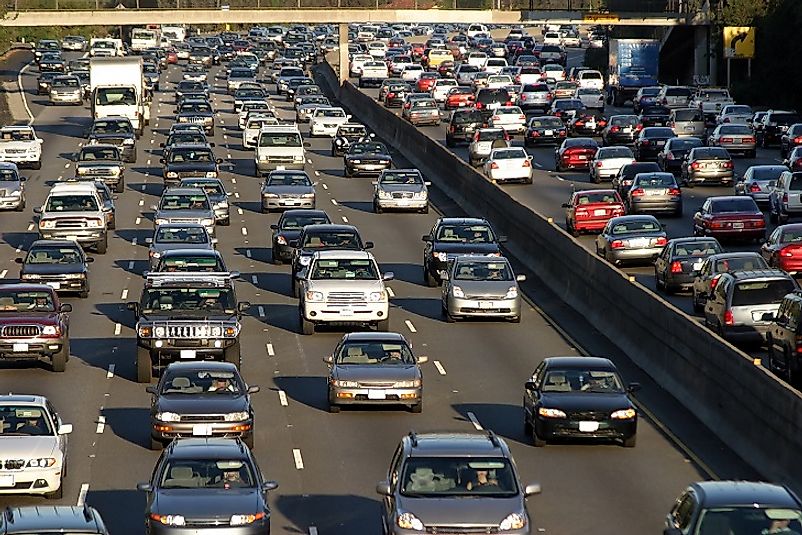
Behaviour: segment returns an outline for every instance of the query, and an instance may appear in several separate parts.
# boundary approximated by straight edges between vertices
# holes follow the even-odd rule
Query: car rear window
[[[676,121],[695,121],[699,122],[703,120],[701,111],[693,109],[688,109],[686,110],[676,110],[674,113]]]
[[[472,110],[461,113],[455,113],[452,118],[452,124],[462,124],[478,122],[483,122],[483,118],[481,112],[475,110]]]
[[[507,102],[511,100],[508,91],[505,89],[484,89],[479,92],[479,94],[477,98],[477,102],[484,104],[500,102]]]
[[[651,138],[671,138],[676,136],[671,128],[657,128],[653,127],[644,131],[644,137]]]
[[[746,270],[764,269],[768,267],[764,259],[756,254],[752,256],[744,256],[720,259],[716,263],[716,272],[720,272]]]
[[[793,190],[795,191],[802,190],[802,173],[794,173],[791,178],[789,185],[789,190]]]
[[[788,169],[783,166],[769,166],[764,168],[759,167],[752,169],[752,180],[777,180],[782,173]]]
[[[680,97],[691,97],[691,89],[682,87],[678,87],[676,88],[667,88],[665,92],[665,96]]]
[[[800,120],[800,116],[796,114],[784,113],[776,113],[770,115],[770,122],[787,125],[801,121]]]
[[[753,199],[747,197],[742,199],[736,198],[729,198],[716,200],[711,203],[711,211],[718,214],[725,213],[748,212],[758,212],[759,210]]]
[[[722,252],[719,243],[713,240],[709,241],[699,241],[680,243],[676,244],[674,253],[676,257],[687,256],[699,257],[712,255]]]
[[[751,135],[753,133],[750,127],[746,125],[731,125],[729,126],[724,126],[720,127],[719,132],[722,134]]]
[[[729,160],[730,156],[728,152],[724,149],[719,147],[711,147],[709,148],[700,148],[695,150],[694,155],[694,159],[716,159],[714,160],[722,159]]]
[[[794,291],[795,285],[791,279],[778,279],[776,280],[754,281],[745,281],[736,284],[733,291],[732,302],[732,306],[743,306],[767,304],[777,304],[781,302],[785,295]]]

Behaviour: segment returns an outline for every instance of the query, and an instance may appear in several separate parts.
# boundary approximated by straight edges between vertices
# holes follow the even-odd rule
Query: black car
[[[39,63],[39,69],[41,73],[50,72],[63,73],[66,71],[64,59],[58,55],[47,55],[43,56]]]
[[[208,142],[206,135],[199,131],[178,131],[168,135],[166,142],[160,143],[160,147],[163,149],[162,154],[165,159],[168,159],[170,151],[173,147],[185,144],[201,144],[209,147],[213,147],[216,145],[212,142]]]
[[[314,80],[308,77],[293,77],[288,80],[286,92],[286,99],[289,103],[294,100],[295,93],[298,87],[305,85],[313,85],[315,84]]]
[[[614,115],[610,117],[606,127],[601,132],[602,143],[604,146],[617,145],[629,145],[633,143],[642,126],[637,115],[625,115]]]
[[[656,160],[659,153],[669,139],[677,137],[671,128],[665,127],[644,127],[634,142],[634,154],[637,161],[652,161]]]
[[[191,177],[214,178],[218,176],[218,165],[222,163],[222,159],[216,158],[209,146],[204,144],[180,144],[172,147],[167,158],[159,159],[163,166],[163,176],[165,185],[177,185],[181,179]]]
[[[37,95],[49,95],[51,85],[55,77],[62,74],[58,72],[42,72],[39,76],[37,82]]]
[[[503,88],[482,88],[477,93],[475,101],[475,108],[481,112],[486,122],[493,115],[493,109],[504,106],[512,106],[514,103],[508,91]]]
[[[123,160],[130,163],[135,163],[137,158],[136,143],[136,134],[129,118],[121,117],[107,117],[105,118],[95,119],[88,133],[88,144],[96,143],[116,145],[120,150]]]
[[[254,416],[250,395],[259,391],[259,387],[246,385],[235,364],[219,362],[174,362],[165,369],[157,385],[145,387],[146,392],[152,394],[150,417],[151,422],[150,439],[150,449],[161,450],[167,442],[179,437],[239,437],[251,449],[254,445]]]
[[[664,126],[668,125],[670,117],[670,109],[663,106],[650,106],[641,110],[639,117],[639,120],[643,127]]]
[[[670,239],[655,263],[655,281],[656,287],[670,294],[678,290],[687,290],[691,288],[705,260],[712,255],[722,253],[723,249],[716,238],[706,237],[685,237]]]
[[[125,169],[120,151],[116,146],[105,144],[92,144],[83,146],[77,154],[75,176],[77,180],[102,180],[109,188],[113,188],[116,193],[123,193],[125,186],[124,173]]]
[[[188,80],[182,80],[175,86],[175,101],[177,105],[186,95],[201,96],[208,99],[209,93],[209,88],[207,83]]]
[[[538,116],[530,119],[524,137],[524,146],[531,147],[544,144],[560,144],[567,136],[568,131],[565,125],[558,117],[550,116]]]
[[[384,106],[388,108],[393,107],[401,107],[405,99],[406,95],[412,92],[412,89],[410,85],[404,82],[404,83],[389,84],[387,87],[387,91],[384,96]]]
[[[640,388],[636,382],[625,386],[615,366],[609,359],[599,357],[569,356],[565,357],[548,357],[539,365],[525,385],[523,401],[525,434],[531,437],[535,447],[542,447],[550,440],[566,438],[587,438],[621,440],[624,447],[630,448],[636,446],[636,437],[638,413],[628,394]]]
[[[423,277],[427,285],[431,287],[439,286],[447,269],[448,261],[458,256],[472,254],[478,255],[501,256],[500,244],[506,242],[506,237],[496,235],[488,221],[482,218],[439,218],[428,234],[424,235],[421,239],[426,243],[423,253]]]
[[[20,281],[41,284],[46,284],[58,292],[74,292],[79,294],[81,298],[87,298],[90,292],[88,263],[94,262],[94,257],[88,257],[81,246],[72,240],[36,240],[31,246],[24,258],[19,257],[14,260],[21,265],[20,276]]]
[[[367,131],[364,125],[352,123],[347,123],[339,126],[335,135],[332,139],[331,146],[331,155],[334,157],[344,155],[352,143],[359,141],[367,136]]]
[[[346,177],[350,177],[367,174],[374,175],[379,175],[383,171],[392,167],[392,157],[388,149],[383,143],[375,141],[360,141],[350,145],[349,149],[344,156],[344,172]]]
[[[796,123],[789,126],[787,130],[780,136],[780,157],[784,159],[788,157],[789,153],[796,147],[802,145],[802,123]]]
[[[703,142],[699,138],[693,137],[675,137],[667,140],[662,149],[657,155],[657,162],[661,169],[666,172],[670,172],[676,176],[681,175],[683,160],[692,148],[703,146]]]
[[[796,494],[785,486],[762,482],[738,481],[704,481],[691,484],[677,499],[665,520],[664,535],[681,535],[685,533],[703,534],[760,533],[768,534],[772,533],[791,535],[802,532],[802,502]]]
[[[214,112],[210,103],[203,99],[186,99],[181,101],[176,111],[176,122],[181,123],[186,123],[201,124],[206,134],[210,136],[214,136]]]
[[[5,508],[0,518],[0,535],[28,535],[32,534],[45,535],[71,533],[86,535],[108,535],[108,531],[100,514],[95,508],[88,506],[50,505],[46,507],[35,506],[11,507]]]
[[[658,164],[654,162],[636,162],[631,164],[627,164],[623,166],[612,180],[612,186],[619,194],[622,198],[626,197],[636,175],[640,173],[660,172],[661,170]]]
[[[765,148],[772,144],[779,142],[782,135],[792,125],[796,123],[802,122],[802,116],[794,111],[769,110],[762,119],[762,127],[756,131],[757,145]]]
[[[164,451],[156,465],[149,482],[137,484],[137,489],[146,493],[145,521],[149,535],[166,535],[178,532],[198,533],[209,530],[243,534],[270,533],[270,511],[266,493],[277,488],[276,482],[265,480],[250,450],[239,439],[217,438],[188,438],[173,441]]]
[[[446,146],[450,148],[456,146],[457,143],[470,143],[476,130],[483,127],[486,123],[486,117],[479,111],[475,109],[460,109],[453,112],[446,128]]]
[[[314,224],[303,227],[298,239],[290,241],[289,245],[294,248],[291,265],[292,277],[292,291],[294,296],[298,297],[299,286],[297,281],[302,277],[302,273],[309,264],[315,252],[329,250],[350,250],[361,251],[372,249],[374,245],[371,241],[363,241],[357,228],[353,225],[335,224]]]
[[[571,136],[582,137],[595,137],[600,136],[602,131],[607,125],[607,119],[601,110],[584,109],[577,112],[576,116],[567,122],[568,131]]]
[[[331,224],[331,220],[326,212],[322,210],[315,210],[298,209],[282,212],[278,223],[269,225],[272,231],[272,260],[275,265],[291,261],[295,248],[292,244],[298,240],[304,228],[309,225]]]

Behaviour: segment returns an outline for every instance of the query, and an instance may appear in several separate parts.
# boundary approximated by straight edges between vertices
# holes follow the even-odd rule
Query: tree
[[[762,18],[776,7],[779,2],[778,0],[720,0],[717,15],[718,23],[725,26],[752,26],[758,20]]]

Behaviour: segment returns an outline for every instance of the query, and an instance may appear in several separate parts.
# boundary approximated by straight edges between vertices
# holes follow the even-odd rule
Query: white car
[[[739,105],[731,104],[723,107],[716,119],[716,124],[749,124],[754,114],[754,112],[750,106],[746,105]]]
[[[578,73],[577,78],[578,87],[583,88],[591,88],[601,90],[604,88],[604,80],[602,74],[597,70],[583,70]]]
[[[437,79],[434,84],[431,90],[431,94],[432,96],[438,104],[444,103],[449,91],[455,87],[458,87],[458,82],[453,79]]]
[[[375,41],[368,44],[368,54],[374,58],[380,59],[384,58],[387,51],[387,43],[380,41]]]
[[[482,69],[488,57],[486,53],[480,52],[471,52],[468,56],[467,64],[478,68]]]
[[[412,64],[405,66],[401,74],[401,79],[408,82],[416,82],[420,77],[424,71],[424,69],[421,65],[417,64]]]
[[[543,40],[544,45],[553,45],[558,46],[562,44],[562,39],[558,32],[551,31],[545,33]]]
[[[566,74],[564,69],[560,64],[547,64],[542,67],[543,77],[548,78],[552,78],[558,81],[562,81],[566,79]]]
[[[63,423],[59,415],[53,411],[50,403],[44,396],[7,394],[0,396],[0,458],[5,462],[0,467],[0,495],[11,494],[38,494],[50,499],[58,499],[62,498],[67,456],[67,435],[72,432],[72,425]]]
[[[413,63],[412,58],[406,55],[397,55],[390,61],[389,68],[390,73],[396,76],[400,75],[405,67]]]
[[[591,182],[595,183],[599,183],[603,180],[612,180],[624,165],[635,163],[634,155],[629,147],[621,146],[610,146],[606,147],[599,147],[590,164],[589,173]]]
[[[492,57],[488,57],[483,65],[483,69],[487,72],[494,74],[500,73],[502,69],[508,65],[506,59],[502,58]]]
[[[488,77],[487,80],[486,87],[491,89],[500,88],[504,88],[509,85],[513,85],[513,79],[508,75],[495,74]]]
[[[500,106],[494,110],[488,122],[489,127],[504,129],[508,134],[522,134],[526,129],[526,116],[519,106]]]
[[[0,161],[12,162],[21,167],[26,165],[36,169],[41,169],[41,157],[43,140],[37,136],[32,126],[5,126],[0,129]]]
[[[484,167],[484,173],[491,180],[495,182],[508,182],[515,181],[532,184],[532,156],[528,155],[524,149],[519,147],[493,149],[489,157],[485,162]]]
[[[362,66],[362,71],[359,78],[359,87],[364,87],[368,85],[377,85],[381,84],[383,80],[387,79],[389,76],[387,65],[381,61],[376,60],[365,62]]]
[[[603,110],[605,105],[605,96],[601,89],[578,87],[573,97],[580,100],[587,109],[594,109]]]
[[[351,77],[357,77],[361,74],[364,63],[368,61],[373,61],[374,58],[370,55],[366,54],[356,54],[352,57],[349,69]]]
[[[310,136],[325,136],[334,137],[339,126],[347,122],[351,117],[351,115],[347,115],[343,109],[339,107],[322,107],[315,110],[310,119]]]
[[[278,119],[271,114],[253,114],[248,116],[242,135],[242,142],[243,148],[247,150],[255,148],[259,132],[263,126],[280,124],[279,123]]]

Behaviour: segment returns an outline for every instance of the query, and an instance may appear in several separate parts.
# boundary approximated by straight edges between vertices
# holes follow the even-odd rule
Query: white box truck
[[[90,57],[100,57],[123,56],[124,54],[123,40],[115,38],[90,38],[89,53]]]
[[[138,135],[143,133],[145,125],[149,124],[150,116],[150,110],[149,103],[145,97],[145,87],[143,71],[143,62],[141,57],[114,57],[110,58],[91,58],[90,65],[91,111],[93,119],[114,116],[128,117]]]

